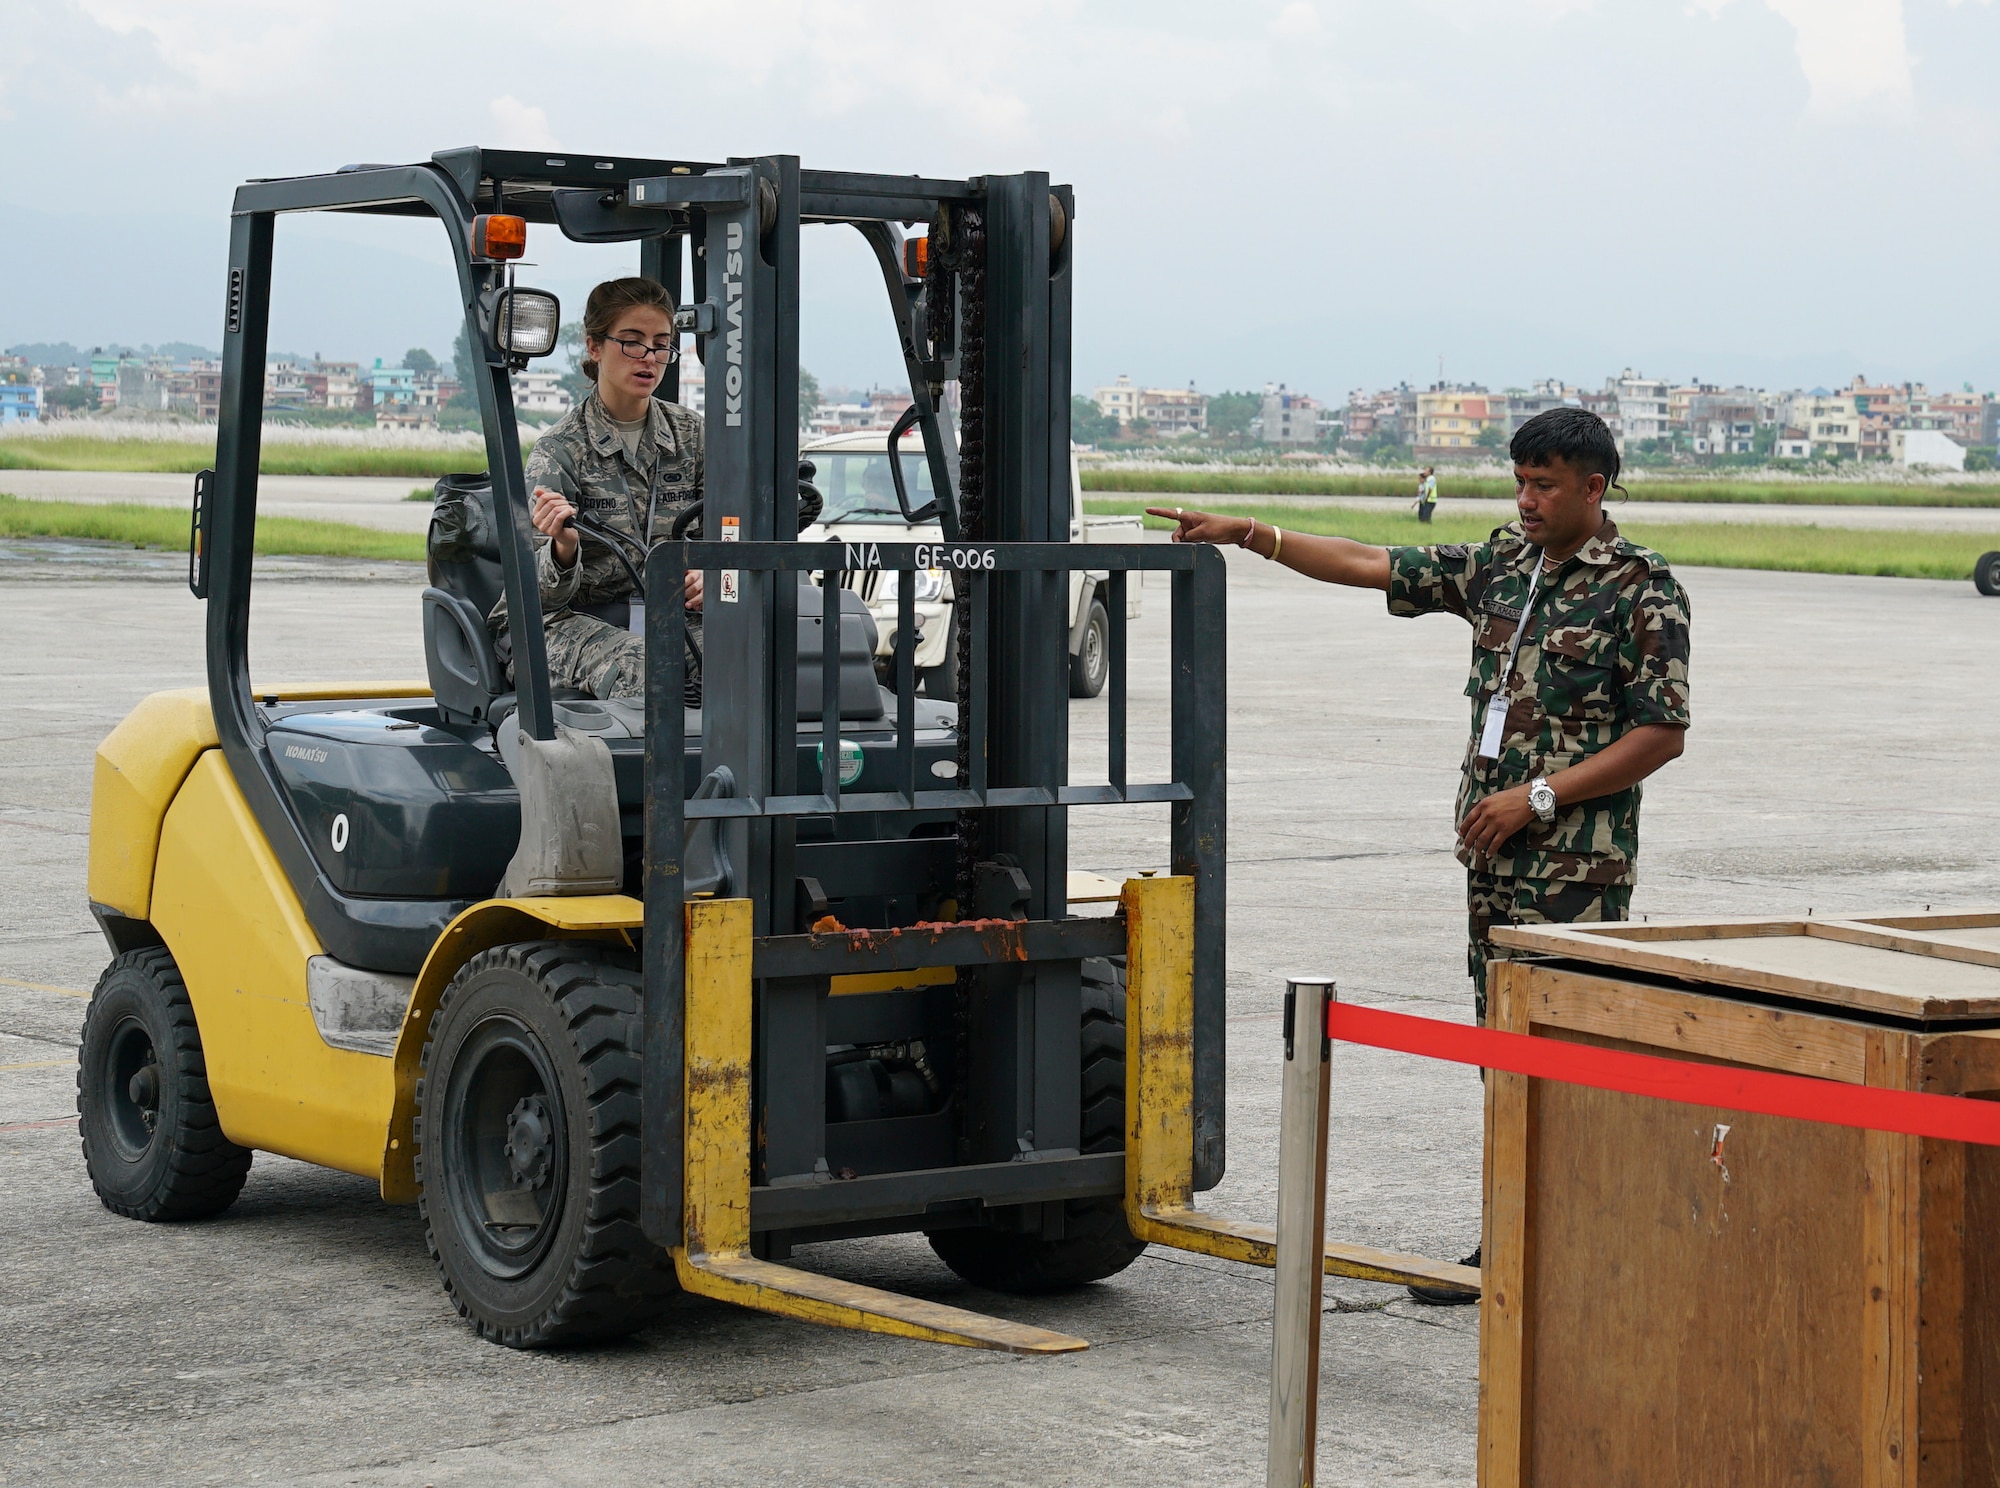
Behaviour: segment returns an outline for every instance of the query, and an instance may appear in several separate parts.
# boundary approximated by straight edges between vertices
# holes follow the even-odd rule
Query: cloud
[[[1810,107],[1819,113],[1837,112],[1862,104],[1881,102],[1900,107],[1911,101],[1911,67],[1902,0],[1766,0],[1770,8],[1793,27],[1797,60],[1810,88]]]
[[[1272,33],[1280,38],[1299,38],[1319,33],[1320,20],[1316,6],[1304,0],[1293,0],[1281,9],[1270,25]]]
[[[524,150],[545,150],[561,148],[550,127],[546,113],[542,107],[524,103],[510,94],[492,99],[489,104],[489,113],[496,132],[495,144],[500,148]]]

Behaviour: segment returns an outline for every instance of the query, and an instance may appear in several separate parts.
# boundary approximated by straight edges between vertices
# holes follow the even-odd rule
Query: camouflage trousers
[[[645,691],[645,638],[590,615],[571,612],[546,622],[544,637],[551,686],[578,688],[599,699],[641,699]],[[686,657],[685,705],[699,707],[702,683],[690,657]],[[700,617],[692,612],[686,617],[688,628],[698,642],[700,635]]]
[[[645,649],[643,636],[613,626],[593,616],[573,612],[548,620],[543,631],[551,686],[579,688],[596,698],[643,698],[645,681]]]
[[[1476,1018],[1483,1025],[1487,1014],[1487,962],[1509,957],[1507,949],[1492,945],[1487,934],[1494,925],[1568,924],[1622,921],[1628,919],[1632,885],[1566,882],[1468,872],[1469,939],[1467,968],[1474,982]]]

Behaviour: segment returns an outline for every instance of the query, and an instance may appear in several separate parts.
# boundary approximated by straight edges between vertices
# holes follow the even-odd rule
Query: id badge
[[[1503,694],[1496,693],[1489,701],[1486,712],[1477,756],[1484,759],[1497,759],[1505,736],[1510,700]]]
[[[633,599],[628,602],[629,608],[628,630],[631,633],[643,636],[645,632],[645,603],[641,600]]]

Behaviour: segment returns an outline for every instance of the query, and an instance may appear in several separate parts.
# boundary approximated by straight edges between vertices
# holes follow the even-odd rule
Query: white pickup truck
[[[800,458],[816,467],[812,482],[825,499],[820,520],[800,534],[802,540],[885,541],[931,541],[943,538],[937,523],[908,524],[899,510],[888,460],[885,430],[828,436],[803,445]],[[1070,695],[1081,699],[1098,696],[1109,671],[1106,571],[1077,570],[1070,573],[1069,614]],[[914,657],[923,693],[931,697],[954,697],[951,576],[941,569],[918,571],[915,608],[920,631]],[[858,586],[876,620],[879,637],[877,671],[885,671],[893,653],[901,575],[895,571],[849,573],[845,582]],[[1143,539],[1143,523],[1137,516],[1084,517],[1078,462],[1071,452],[1070,537],[1071,542],[1136,542]],[[919,433],[912,429],[901,441],[900,457],[911,508],[922,509],[936,495]],[[1139,586],[1127,585],[1127,618],[1140,615]]]

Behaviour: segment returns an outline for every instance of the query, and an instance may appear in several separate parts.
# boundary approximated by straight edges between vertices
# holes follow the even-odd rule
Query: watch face
[[[1544,818],[1552,816],[1556,803],[1553,789],[1545,784],[1538,784],[1531,788],[1529,799],[1531,809]]]

